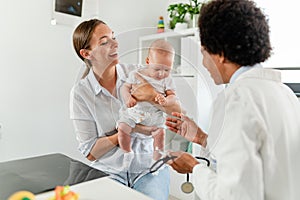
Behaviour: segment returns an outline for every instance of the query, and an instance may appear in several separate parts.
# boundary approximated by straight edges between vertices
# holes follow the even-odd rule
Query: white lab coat
[[[300,103],[293,92],[280,81],[280,72],[269,69],[255,68],[242,74],[219,95],[215,103],[212,123],[208,133],[208,148],[215,157],[217,161],[217,168],[216,172],[202,164],[195,166],[193,170],[193,180],[196,192],[201,200],[206,200],[210,199],[215,200],[221,199],[232,200],[246,200],[250,199],[255,200],[295,200],[300,198],[300,156],[297,154],[300,153]]]

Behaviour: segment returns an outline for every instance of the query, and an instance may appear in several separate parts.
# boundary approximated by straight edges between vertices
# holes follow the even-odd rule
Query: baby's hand
[[[133,97],[131,97],[126,101],[126,105],[129,109],[130,108],[136,105],[137,102],[136,101]]]
[[[161,94],[159,94],[155,97],[155,101],[159,103],[161,105],[165,105],[167,102],[166,98]]]

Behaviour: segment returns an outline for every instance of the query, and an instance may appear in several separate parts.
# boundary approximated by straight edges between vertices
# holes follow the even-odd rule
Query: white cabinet
[[[176,95],[179,99],[181,104],[182,112],[194,119],[197,120],[198,113],[197,92],[197,76],[193,74],[173,74],[173,79],[175,83],[176,87]],[[188,141],[182,137],[170,131],[167,131],[166,136],[166,149],[179,150],[186,151],[188,146]]]
[[[213,100],[222,88],[222,86],[216,86],[211,78],[209,73],[202,65],[202,55],[200,51],[200,47],[199,34],[197,29],[188,29],[179,33],[173,32],[168,32],[144,36],[139,38],[139,63],[143,64],[146,57],[148,48],[151,42],[157,39],[164,39],[168,41],[173,45],[176,54],[175,58],[173,78],[176,85],[176,93],[180,100],[183,108],[186,112],[186,115],[192,118],[203,130],[207,131],[209,126],[210,118],[210,112]],[[183,182],[186,181],[186,175],[180,174],[171,169],[171,176],[170,195],[171,195],[182,200],[187,199],[197,199],[197,198],[194,192],[190,194],[186,194],[182,192],[180,187]],[[188,141],[178,135],[167,130],[166,137],[166,149],[170,149],[174,151],[183,150],[187,150]],[[192,144],[192,152],[195,156],[200,150],[199,145]],[[192,179],[193,175],[190,175],[190,179]]]
[[[139,38],[139,51],[138,60],[139,64],[141,64],[145,63],[145,59],[148,52],[148,48],[153,41],[158,39],[162,39],[166,40],[172,44],[175,50],[175,60],[174,65],[175,68],[180,65],[181,59],[180,55],[181,43],[181,39],[182,37],[193,36],[197,33],[197,29],[193,28],[194,29],[189,29],[183,30],[179,32],[169,31],[171,30],[165,30],[168,32],[159,33],[148,35],[143,36]]]
[[[198,78],[196,66],[193,64],[196,56],[199,55],[191,56],[196,53],[191,54],[192,52],[189,42],[190,39],[198,37],[198,32],[196,28],[192,29],[187,29],[180,32],[176,32],[172,31],[143,36],[139,38],[139,56],[138,60],[140,64],[144,64],[148,51],[149,46],[153,41],[158,39],[162,39],[166,40],[172,44],[175,50],[175,57],[173,71],[172,75],[175,82],[177,88],[176,92],[181,101],[183,108],[188,112],[186,113],[194,119],[197,119],[197,98],[198,94],[197,87],[198,82],[197,79]],[[197,52],[200,53],[200,46]]]
[[[139,64],[144,64],[147,56],[149,45],[154,41],[158,39],[162,39],[166,40],[171,43],[175,50],[175,56],[174,61],[173,72],[172,76],[176,85],[176,94],[179,98],[182,106],[187,115],[191,117],[197,121],[198,112],[197,114],[198,107],[197,104],[197,81],[197,73],[195,69],[191,64],[186,64],[187,61],[186,56],[188,55],[182,56],[184,52],[182,50],[185,46],[190,45],[185,42],[181,42],[183,38],[192,37],[198,37],[198,32],[198,28],[188,29],[177,32],[171,31],[143,36],[139,38],[139,56],[138,58]],[[187,150],[188,141],[181,137],[167,130],[166,139],[166,149],[179,150]]]
[[[191,116],[201,129],[207,132],[209,128],[211,117],[211,113],[213,102],[219,92],[225,87],[222,85],[217,86],[214,82],[209,73],[203,65],[202,62],[202,55],[200,51],[200,43],[198,34],[194,37],[189,36],[181,38],[181,73],[188,74],[194,74],[195,78],[194,79],[195,84],[194,93],[195,97],[192,99],[185,95],[182,98],[183,101],[188,101],[187,104],[192,103],[192,106],[189,107],[190,116]],[[195,155],[199,155],[200,151],[200,146],[196,144],[192,144],[192,153]],[[195,99],[196,103],[193,103]],[[188,100],[185,99],[188,98]]]

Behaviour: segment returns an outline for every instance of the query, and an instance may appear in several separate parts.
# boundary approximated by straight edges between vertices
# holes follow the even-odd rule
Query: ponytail
[[[90,70],[91,70],[92,66],[91,62],[89,61],[91,60],[85,59],[84,60],[86,67],[86,68],[81,78],[82,79],[83,79],[88,75]]]

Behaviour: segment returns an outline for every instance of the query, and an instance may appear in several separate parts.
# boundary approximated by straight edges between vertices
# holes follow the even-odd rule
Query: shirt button
[[[98,85],[96,85],[95,90],[95,92],[99,92],[100,88],[100,86]]]

